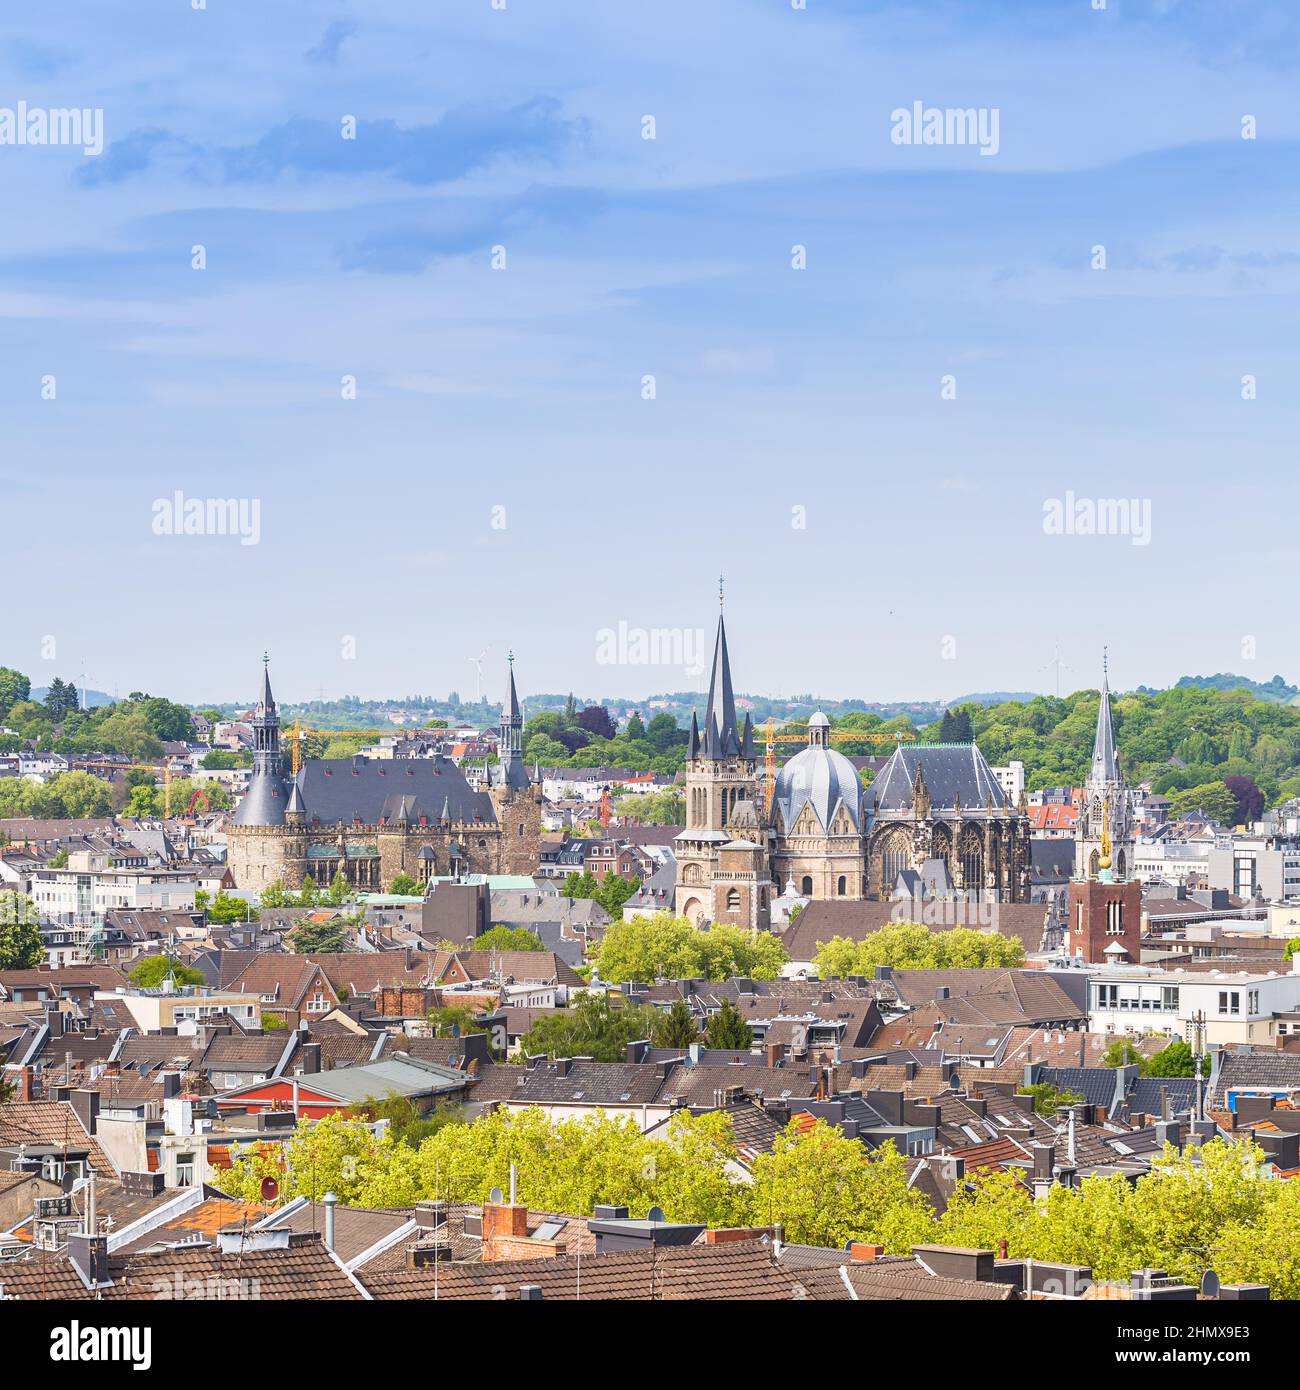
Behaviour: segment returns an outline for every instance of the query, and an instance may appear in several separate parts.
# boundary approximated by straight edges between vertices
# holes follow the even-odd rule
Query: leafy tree
[[[1247,824],[1259,818],[1263,811],[1265,803],[1264,795],[1252,776],[1241,774],[1229,774],[1223,779],[1225,787],[1234,798],[1235,808],[1231,818],[1233,824]]]
[[[411,1149],[418,1149],[423,1140],[437,1133],[448,1124],[466,1124],[463,1106],[446,1101],[427,1114],[422,1113],[409,1098],[391,1093],[383,1099],[368,1097],[354,1108],[354,1112],[372,1122],[385,1120],[395,1141]]]
[[[966,706],[945,710],[940,725],[938,742],[946,743],[970,743],[974,738],[970,709]]]
[[[645,735],[645,728],[640,716],[639,712],[634,711],[628,720],[625,732],[628,739],[642,739]]]
[[[69,861],[69,852],[66,847],[60,849],[51,855],[47,863],[47,867],[54,869],[67,868]]]
[[[347,939],[345,924],[341,918],[333,917],[322,922],[302,921],[289,936],[293,951],[298,954],[332,954],[343,950]]]
[[[669,788],[621,797],[614,805],[619,816],[644,824],[685,825],[685,798],[683,793]]]
[[[1181,1039],[1173,1042],[1147,1060],[1143,1067],[1143,1074],[1152,1077],[1193,1077],[1196,1072],[1196,1060],[1190,1044]],[[1209,1058],[1202,1058],[1203,1075],[1209,1076]]]
[[[705,1031],[706,1044],[709,1048],[721,1050],[744,1050],[749,1048],[752,1042],[752,1032],[737,1007],[728,999],[724,998],[719,1011],[708,1018]]]
[[[31,686],[29,678],[13,668],[0,666],[0,720],[7,719],[14,706],[29,700]]]
[[[54,776],[44,784],[33,784],[27,798],[28,813],[41,818],[60,819],[85,819],[105,817],[111,812],[111,793],[108,784],[91,774],[81,771],[72,771]]]
[[[224,925],[236,922],[247,922],[258,921],[259,911],[251,902],[220,891],[206,905],[207,919],[209,923]]]
[[[476,1021],[476,1011],[470,1007],[448,1005],[433,1008],[429,1011],[426,1017],[433,1037],[463,1036],[486,1032],[486,1027]]]
[[[1290,962],[1300,950],[1300,937],[1289,939],[1284,949],[1284,958]]]
[[[1018,939],[964,927],[933,931],[921,924],[913,922],[891,922],[857,942],[839,936],[819,945],[814,964],[823,977],[841,977],[852,974],[873,975],[877,966],[885,965],[900,969],[1013,968],[1023,965],[1025,959],[1023,945]]]
[[[171,959],[164,955],[154,955],[143,958],[134,965],[130,972],[130,978],[139,988],[160,988],[171,974],[177,986],[192,986],[205,984],[205,978],[198,970]]]
[[[1170,815],[1174,819],[1191,811],[1200,811],[1219,823],[1231,825],[1235,823],[1237,800],[1222,781],[1214,781],[1191,787],[1177,793],[1171,798]]]
[[[652,1038],[659,1011],[650,1006],[615,1006],[605,994],[587,993],[580,995],[572,1007],[537,1019],[520,1042],[523,1055],[589,1056],[598,1061],[625,1061],[628,1043]]]
[[[1100,1059],[1100,1065],[1111,1068],[1117,1068],[1133,1064],[1143,1065],[1145,1058],[1138,1051],[1131,1042],[1124,1040],[1117,1040],[1108,1047]]]
[[[594,954],[602,979],[618,983],[630,981],[651,982],[659,978],[702,978],[718,980],[741,976],[763,980],[775,979],[787,957],[778,938],[771,933],[753,932],[730,925],[715,925],[706,932],[667,911],[650,914],[639,914],[627,921],[612,921]]]
[[[547,949],[539,936],[525,927],[514,927],[498,924],[476,938],[474,942],[474,949],[481,950],[540,952]]]
[[[793,1124],[776,1138],[772,1152],[758,1155],[753,1164],[753,1182],[748,1191],[748,1220],[755,1224],[780,1223],[789,1241],[842,1249],[851,1239],[878,1242],[891,1251],[908,1251],[912,1243],[926,1241],[933,1233],[932,1214],[922,1195],[909,1187],[906,1160],[890,1143],[869,1154],[859,1140],[847,1138],[820,1119],[803,1132]]]
[[[678,997],[668,1011],[660,1014],[652,1031],[652,1041],[657,1047],[685,1048],[698,1041],[700,1036],[694,1015],[683,998]]]
[[[400,873],[395,876],[390,885],[389,892],[394,895],[403,896],[421,896],[419,883],[412,877],[404,873]]]
[[[45,952],[39,930],[39,913],[31,897],[10,890],[0,890],[0,970],[35,969],[45,960]]]
[[[577,726],[596,737],[604,739],[613,739],[618,731],[605,706],[591,705],[584,708],[577,716]]]
[[[1055,1115],[1059,1107],[1079,1104],[1085,1099],[1081,1094],[1044,1082],[1018,1088],[1018,1093],[1032,1096],[1036,1113],[1045,1117],[1051,1117]]]

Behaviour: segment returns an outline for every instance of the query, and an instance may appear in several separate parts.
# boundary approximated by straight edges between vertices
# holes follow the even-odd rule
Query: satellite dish
[[[263,1200],[268,1202],[276,1200],[279,1194],[279,1185],[277,1180],[272,1177],[266,1177],[262,1181],[260,1190]]]
[[[1201,1293],[1204,1298],[1217,1299],[1220,1294],[1221,1282],[1216,1272],[1211,1269],[1204,1272],[1201,1282]]]
[[[651,1222],[666,1222],[666,1217],[662,1208],[658,1206],[652,1206],[647,1215],[647,1220]]]
[[[503,1190],[499,1187],[493,1187],[489,1195],[489,1203],[495,1205],[500,1205],[504,1199]]]

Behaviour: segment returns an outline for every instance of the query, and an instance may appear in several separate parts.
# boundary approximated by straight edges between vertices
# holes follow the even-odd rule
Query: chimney
[[[785,1055],[785,1045],[781,1043],[767,1043],[765,1049],[766,1065],[770,1068],[779,1067]]]
[[[1182,1138],[1181,1125],[1178,1121],[1170,1120],[1161,1120],[1155,1124],[1155,1133],[1156,1141],[1163,1147],[1166,1143],[1171,1144],[1177,1149],[1182,1150]]]
[[[483,1262],[489,1262],[503,1258],[500,1247],[511,1240],[528,1238],[528,1206],[513,1203],[488,1201],[483,1205],[481,1233]]]
[[[317,1042],[308,1042],[301,1045],[302,1069],[302,1074],[315,1074],[321,1071],[321,1044]]]
[[[28,1064],[18,1069],[18,1075],[16,1099],[20,1103],[26,1103],[35,1099],[34,1090],[35,1071],[33,1067]]]
[[[854,1263],[875,1261],[885,1253],[885,1249],[882,1245],[853,1241],[848,1246],[850,1258]]]
[[[519,1291],[519,1297],[521,1301],[543,1301],[543,1292],[540,1286],[533,1284],[521,1285]]]
[[[1035,1181],[1051,1181],[1055,1164],[1056,1152],[1054,1144],[1035,1144],[1032,1149],[1033,1163],[1033,1177]]]
[[[323,1202],[325,1213],[324,1244],[326,1249],[332,1253],[335,1249],[335,1214],[338,1198],[331,1190],[324,1195]]]
[[[87,1289],[103,1288],[111,1285],[108,1269],[107,1235],[75,1232],[68,1235],[67,1246],[68,1257]]]
[[[45,1011],[45,1021],[51,1039],[65,1036],[66,1016],[57,1006],[47,1007]]]
[[[87,1133],[93,1136],[97,1128],[97,1118],[100,1107],[100,1093],[94,1090],[77,1089],[72,1091],[69,1101]]]

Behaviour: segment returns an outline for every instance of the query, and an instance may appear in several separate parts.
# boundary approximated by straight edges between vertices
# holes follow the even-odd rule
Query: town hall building
[[[277,881],[287,888],[298,889],[308,879],[327,885],[340,873],[354,889],[385,891],[399,873],[423,883],[434,877],[465,874],[532,874],[540,854],[541,789],[530,780],[522,755],[522,719],[512,667],[499,736],[499,764],[490,767],[484,790],[473,790],[459,767],[447,757],[376,759],[360,755],[349,758],[306,760],[296,776],[286,772],[280,746],[280,722],[265,665],[262,694],[253,716],[254,762],[250,781],[228,827],[228,863],[238,888],[256,890]]]

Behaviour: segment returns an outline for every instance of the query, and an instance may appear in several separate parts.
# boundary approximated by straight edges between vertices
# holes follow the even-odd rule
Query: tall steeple
[[[269,656],[264,653],[262,692],[251,719],[254,737],[253,764],[248,787],[233,816],[234,824],[254,826],[271,826],[284,824],[287,805],[287,789],[280,749],[280,722],[269,679]],[[300,796],[294,811],[303,810]]]
[[[1108,680],[1108,657],[1103,650],[1103,677],[1089,784],[1116,782],[1120,779],[1115,747]]]
[[[735,704],[726,638],[724,617],[721,611],[723,598],[722,580],[720,576],[719,585],[720,610],[703,736],[703,756],[716,760],[740,755],[741,747],[737,725]]]
[[[1103,651],[1103,676],[1092,759],[1076,824],[1075,877],[1083,879],[1099,879],[1106,882],[1127,880],[1132,873],[1135,851],[1135,827],[1130,794],[1119,768],[1114,733],[1108,672],[1108,659]]]
[[[269,654],[263,653],[263,685],[262,694],[251,722],[254,730],[254,772],[265,771],[278,775],[281,771],[279,741],[280,722],[269,679]]]
[[[498,752],[500,765],[497,770],[499,782],[503,785],[519,789],[529,785],[527,770],[523,760],[522,739],[523,719],[517,694],[513,669],[513,651],[508,654],[509,672],[509,681],[507,698],[503,703],[499,729]]]

